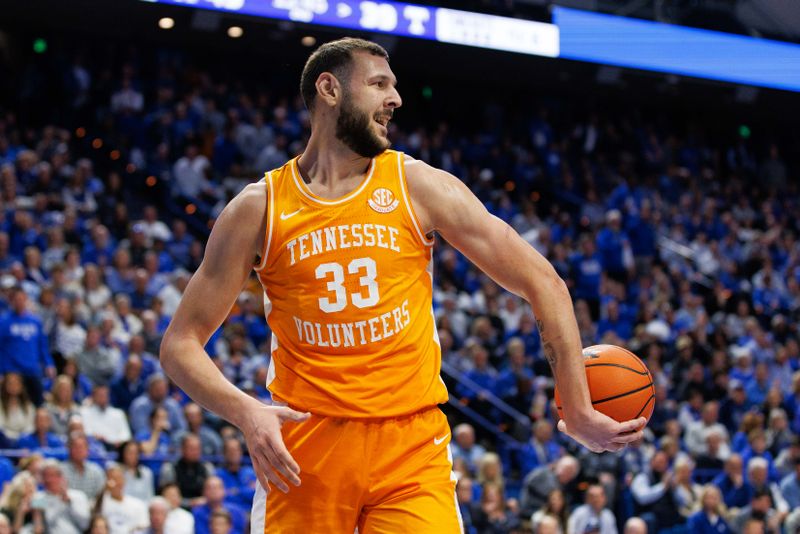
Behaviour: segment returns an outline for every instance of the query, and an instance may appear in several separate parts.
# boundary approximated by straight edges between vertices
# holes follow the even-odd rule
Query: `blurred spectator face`
[[[186,234],[186,230],[187,228],[185,222],[179,219],[178,219],[173,222],[172,232],[173,230],[173,235],[175,239],[179,239],[183,238]]]
[[[82,464],[88,457],[88,443],[86,438],[82,436],[78,437],[72,438],[69,444],[69,457],[72,462]]]
[[[134,441],[128,441],[122,451],[121,458],[124,465],[132,468],[138,466],[140,457],[140,451],[138,443]]]
[[[760,514],[766,514],[771,509],[772,503],[770,496],[766,493],[757,493],[753,498],[751,502],[752,512]]]
[[[686,462],[676,463],[674,468],[676,482],[677,481],[682,484],[691,484],[691,479],[693,468],[690,462]]]
[[[199,462],[202,454],[201,443],[198,437],[190,434],[184,440],[182,448],[182,456],[185,461],[190,462]]]
[[[145,348],[145,342],[144,338],[140,335],[136,335],[131,337],[129,344],[129,352],[135,354],[140,354],[144,352]]]
[[[63,487],[64,479],[60,468],[56,466],[46,466],[42,471],[42,481],[45,491],[49,493],[59,493]]]
[[[213,514],[210,523],[210,530],[211,534],[229,534],[232,528],[231,521],[227,514]]]
[[[547,421],[542,420],[537,422],[534,427],[534,436],[537,442],[544,443],[550,441],[552,438],[553,429],[551,424]]]
[[[158,218],[158,213],[156,208],[152,205],[146,205],[143,211],[143,219],[151,223],[156,222]]]
[[[707,425],[711,425],[716,423],[718,419],[718,403],[711,401],[706,404],[703,409],[702,416],[703,422]],[[702,374],[702,367],[701,372]]]
[[[182,498],[182,495],[178,486],[174,484],[170,484],[162,489],[162,497],[164,497],[170,505],[171,509],[175,509],[180,507]]]
[[[27,308],[27,295],[21,288],[17,288],[12,291],[11,298],[11,306],[15,314],[22,314]]]
[[[718,510],[721,503],[721,496],[718,488],[712,485],[707,485],[702,496],[702,506],[704,511],[708,513],[717,513]]]
[[[725,473],[729,476],[737,476],[742,474],[742,457],[737,454],[732,454],[730,458],[725,463]]]
[[[489,355],[487,350],[482,346],[476,344],[473,349],[473,358],[474,364],[477,369],[485,369],[488,364]]]
[[[235,439],[229,439],[225,441],[223,454],[226,465],[238,466],[241,464],[242,456],[242,447],[239,441]]]
[[[92,326],[87,331],[87,335],[85,344],[87,350],[93,350],[100,346],[101,338],[101,334],[100,330],[96,327]]]
[[[54,401],[55,404],[59,406],[70,406],[73,402],[73,395],[74,389],[73,384],[69,377],[61,375],[55,381],[52,392]]]
[[[760,487],[764,486],[767,481],[767,469],[762,466],[758,466],[749,469],[748,476],[750,483],[755,486]]]
[[[168,431],[170,429],[169,416],[167,411],[165,408],[158,406],[160,407],[155,408],[151,416],[151,430],[159,429]]]
[[[716,456],[722,444],[723,440],[723,436],[718,432],[715,431],[707,433],[706,440],[708,451],[710,456]]]
[[[158,403],[162,401],[166,398],[168,393],[166,380],[162,377],[155,377],[151,382],[148,389],[148,395],[150,399],[154,402]]]
[[[167,515],[169,511],[167,503],[159,499],[154,499],[149,506],[149,512],[150,524],[153,531],[158,532],[163,531],[166,521]]]
[[[745,524],[742,530],[742,534],[765,534],[765,524],[763,521],[755,519],[749,519]]]
[[[44,434],[50,431],[52,424],[51,418],[50,414],[48,410],[44,408],[37,408],[35,416],[35,429],[36,433]]]
[[[203,423],[203,415],[202,410],[197,404],[193,403],[188,403],[184,409],[185,418],[190,429],[195,430],[199,429]]]
[[[123,470],[117,466],[114,466],[107,469],[106,475],[111,494],[115,499],[120,499],[124,493],[125,480]]]
[[[7,396],[11,398],[15,398],[21,396],[24,388],[24,384],[20,375],[16,373],[8,373],[5,377],[3,387]]]
[[[149,279],[149,274],[145,269],[141,268],[136,270],[134,280],[134,284],[136,292],[144,293],[147,287]]]
[[[654,473],[661,474],[667,470],[668,466],[668,459],[667,454],[663,451],[656,452],[651,461],[651,468]]]
[[[473,481],[468,477],[461,477],[458,482],[456,488],[457,499],[460,504],[466,504],[472,502],[473,490]]]
[[[598,515],[605,507],[607,501],[604,489],[598,485],[591,485],[587,491],[586,500],[587,503]]]
[[[763,453],[766,449],[766,436],[762,431],[756,430],[751,433],[750,445],[752,449],[755,453],[759,454]]]
[[[218,477],[212,476],[207,479],[204,485],[204,492],[203,494],[207,501],[209,506],[215,507],[216,506],[222,504],[225,496],[225,489],[222,480]]]
[[[629,518],[625,525],[623,534],[648,534],[647,527],[646,523],[642,519],[637,517]]]
[[[141,375],[142,371],[142,362],[140,357],[135,354],[131,354],[128,360],[125,365],[125,369],[124,374],[126,379],[130,381],[138,380]]]
[[[555,475],[562,486],[566,485],[578,475],[579,467],[578,463],[573,457],[562,457],[557,461],[555,469]]]
[[[542,518],[538,524],[535,529],[535,534],[561,534],[561,529],[556,518],[547,515]]]
[[[502,510],[504,506],[501,490],[499,488],[496,484],[485,484],[482,499],[482,503],[485,509]]]
[[[460,424],[454,431],[456,442],[462,449],[468,450],[475,445],[475,437],[474,430],[469,424]]]
[[[95,405],[104,410],[109,404],[110,395],[108,386],[100,385],[94,388],[92,392],[92,400]]]

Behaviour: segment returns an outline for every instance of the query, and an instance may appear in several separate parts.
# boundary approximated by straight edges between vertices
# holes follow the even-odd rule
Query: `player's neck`
[[[322,133],[314,131],[311,136],[306,149],[300,157],[297,163],[303,180],[308,184],[313,184],[322,189],[333,191],[345,183],[352,181],[359,181],[368,170],[372,159],[358,155],[336,138],[333,132]]]

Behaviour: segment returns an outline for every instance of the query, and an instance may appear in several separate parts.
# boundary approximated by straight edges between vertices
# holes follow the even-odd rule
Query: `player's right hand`
[[[287,407],[261,405],[252,409],[242,428],[253,465],[260,483],[266,492],[270,492],[270,483],[285,493],[289,491],[289,487],[284,478],[296,486],[300,486],[300,468],[286,448],[281,435],[281,427],[284,421],[303,422],[309,418],[311,414],[298,412]]]
[[[623,449],[627,444],[643,439],[643,429],[647,422],[646,418],[640,418],[622,423],[618,422],[598,411],[592,410],[587,418],[579,423],[568,427],[564,420],[559,421],[557,427],[560,431],[565,433],[593,452],[598,453],[606,451],[617,451]]]

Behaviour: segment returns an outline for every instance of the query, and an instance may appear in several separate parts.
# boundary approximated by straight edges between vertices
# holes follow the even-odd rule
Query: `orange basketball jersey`
[[[268,191],[268,223],[261,263],[256,269],[266,295],[267,322],[272,330],[272,357],[267,384],[276,400],[319,415],[352,418],[394,417],[414,413],[447,400],[446,388],[440,378],[441,355],[432,309],[431,241],[426,238],[413,211],[406,186],[402,153],[388,150],[373,159],[362,183],[348,195],[335,199],[324,199],[314,194],[303,181],[294,159],[264,177]]]

